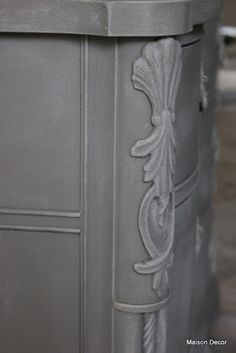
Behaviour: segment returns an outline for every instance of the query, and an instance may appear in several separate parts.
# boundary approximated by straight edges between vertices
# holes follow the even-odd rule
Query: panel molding
[[[81,56],[80,70],[81,78],[81,90],[80,88],[81,96],[80,119],[81,123],[80,137],[81,141],[81,157],[80,155],[81,163],[81,202],[82,212],[81,231],[84,235],[80,237],[80,287],[80,321],[79,344],[79,352],[83,353],[87,352],[87,302],[87,234],[88,212],[88,201],[87,197],[88,187],[88,126],[88,92],[89,52],[89,38],[86,36],[80,38]]]
[[[154,312],[158,311],[166,306],[167,302],[169,299],[169,297],[167,297],[162,300],[155,303],[147,304],[135,304],[125,303],[117,301],[114,301],[114,309],[120,311],[131,313],[147,313]]]
[[[0,214],[9,215],[35,216],[44,217],[57,217],[80,218],[81,216],[81,212],[77,211],[56,211],[50,210],[46,211],[42,210],[19,209],[5,208],[0,208]]]
[[[0,230],[16,231],[35,232],[55,233],[74,234],[80,234],[80,229],[78,228],[63,228],[39,226],[34,226],[14,225],[9,225],[1,224],[0,226]]]

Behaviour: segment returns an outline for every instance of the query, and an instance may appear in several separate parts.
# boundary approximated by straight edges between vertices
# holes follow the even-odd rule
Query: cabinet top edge
[[[220,12],[221,0],[59,0],[54,0],[50,1],[46,0],[0,0],[0,32],[21,33],[57,33],[106,36],[165,36],[182,34],[190,32],[194,25],[204,23],[218,18]]]

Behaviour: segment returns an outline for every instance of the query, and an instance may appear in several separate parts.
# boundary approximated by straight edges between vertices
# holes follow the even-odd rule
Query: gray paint
[[[80,121],[79,117],[80,105],[80,46],[78,40],[73,36],[68,38],[55,36],[48,38],[38,35],[27,36],[23,35],[15,36],[7,34],[0,34],[0,69],[1,81],[0,94],[1,116],[0,143],[0,160],[1,166],[0,175],[1,181],[0,186],[1,208],[16,208],[69,211],[79,211],[79,191],[77,186],[80,182],[80,142],[78,138],[80,131]]]
[[[1,303],[0,307],[1,323],[1,330],[0,351],[6,353],[16,352],[20,353],[31,352],[39,353],[43,352],[48,353],[57,352],[63,353],[68,350],[74,353],[78,352],[79,313],[80,309],[78,300],[79,292],[79,281],[78,270],[79,257],[78,253],[79,243],[77,236],[54,235],[18,231],[1,231],[0,262],[0,276],[1,282],[0,293]]]
[[[133,65],[147,44],[159,40],[162,35],[171,35],[182,44],[182,70],[175,108],[175,128],[178,144],[175,171],[173,177],[175,198],[174,263],[169,272],[170,299],[163,304],[168,320],[164,333],[167,337],[167,347],[162,336],[158,336],[154,353],[189,353],[184,340],[190,335],[205,337],[214,307],[206,300],[206,294],[215,292],[215,280],[209,257],[212,171],[214,152],[212,145],[212,133],[214,129],[214,89],[216,65],[211,64],[216,57],[215,31],[217,21],[208,22],[202,32],[202,24],[218,16],[219,1],[111,1],[107,2],[67,1],[2,1],[0,3],[0,32],[0,56],[1,85],[0,90],[0,330],[3,334],[0,340],[0,351],[6,353],[146,353],[143,343],[144,312],[153,313],[159,310],[156,292],[152,290],[152,275],[141,275],[134,270],[134,264],[149,257],[139,233],[138,214],[141,200],[151,185],[143,181],[143,158],[134,158],[130,152],[134,142],[149,135],[152,130],[150,121],[151,107],[145,95],[134,88],[131,78]],[[201,100],[201,67],[209,78],[205,85],[208,96],[208,108],[203,111],[199,108]],[[203,229],[202,239],[199,244],[197,221]],[[194,23],[200,24],[190,33]]]
[[[191,31],[194,25],[218,18],[220,6],[220,0],[155,0],[147,1],[143,0],[133,1],[116,0],[110,1],[52,0],[50,2],[46,0],[41,1],[23,0],[0,0],[0,31],[7,32],[18,32],[63,33],[86,34],[108,36],[156,36],[182,34]]]

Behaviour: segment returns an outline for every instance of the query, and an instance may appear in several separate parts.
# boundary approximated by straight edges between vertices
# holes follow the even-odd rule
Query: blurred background
[[[228,340],[228,344],[224,348],[218,346],[214,352],[231,353],[236,353],[236,0],[223,0],[222,26],[220,30],[221,41],[220,64],[217,83],[218,89],[218,99],[217,114],[219,149],[218,161],[215,172],[214,213],[214,234],[216,237],[216,262],[218,273],[220,294],[219,296],[220,314],[213,329],[213,336],[217,338],[222,338]]]

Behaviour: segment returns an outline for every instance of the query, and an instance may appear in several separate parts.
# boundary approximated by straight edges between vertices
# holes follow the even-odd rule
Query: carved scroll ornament
[[[141,57],[136,60],[133,66],[133,73],[132,80],[135,88],[145,93],[151,105],[152,110],[151,121],[153,128],[151,134],[147,138],[137,141],[132,148],[131,153],[133,157],[150,157],[144,166],[144,182],[151,183],[141,202],[139,213],[139,231],[149,258],[134,265],[135,271],[140,274],[153,276],[152,285],[161,303],[168,299],[168,267],[172,265],[173,258],[175,199],[174,193],[173,176],[175,169],[175,156],[176,140],[174,127],[175,117],[175,104],[180,80],[182,64],[182,51],[180,43],[172,38],[167,38],[145,45]],[[165,308],[156,313],[144,313],[143,353],[166,352],[166,310]]]

